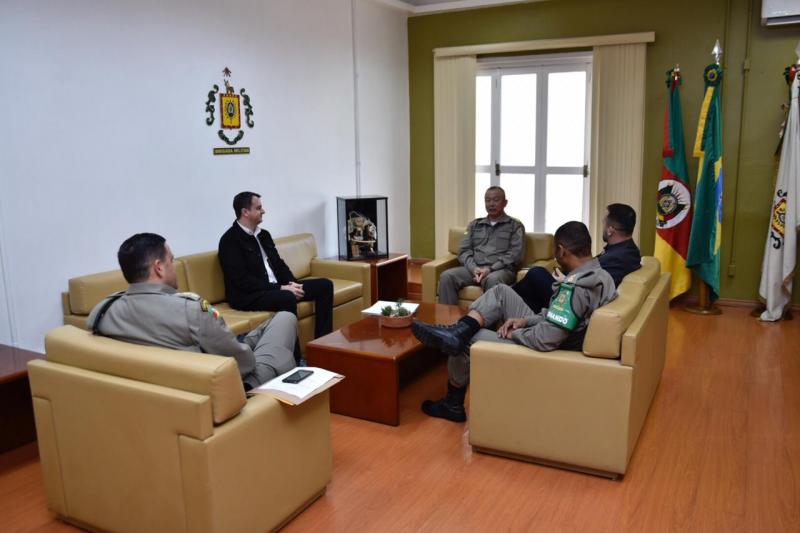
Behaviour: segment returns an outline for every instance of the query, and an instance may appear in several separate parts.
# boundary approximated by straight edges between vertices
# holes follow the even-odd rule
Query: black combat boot
[[[423,412],[429,416],[442,418],[454,422],[465,422],[467,418],[464,406],[464,401],[467,387],[456,387],[448,382],[448,393],[441,399],[436,401],[426,400],[422,403],[421,408]]]
[[[467,343],[480,329],[479,323],[471,317],[465,316],[460,319],[455,324],[447,326],[427,324],[423,322],[415,320],[412,324],[412,332],[419,341],[425,346],[431,348],[440,350],[449,356],[453,356],[457,355],[465,350]]]

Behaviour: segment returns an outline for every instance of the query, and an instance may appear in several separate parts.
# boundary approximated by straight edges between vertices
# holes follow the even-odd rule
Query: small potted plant
[[[390,305],[384,306],[381,310],[380,325],[392,328],[400,328],[410,326],[413,320],[413,316],[407,309],[402,306],[404,300],[398,300],[394,306]]]

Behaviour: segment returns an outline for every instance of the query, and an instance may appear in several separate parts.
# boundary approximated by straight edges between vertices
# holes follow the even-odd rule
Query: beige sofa
[[[49,508],[65,520],[92,530],[130,532],[217,532],[274,530],[288,521],[324,492],[332,470],[329,404],[327,391],[294,408],[262,394],[246,398],[234,358],[135,345],[97,336],[69,325],[48,332],[45,342],[47,359],[31,361],[28,366],[44,482]]]
[[[441,274],[446,270],[460,265],[458,258],[459,245],[467,228],[454,228],[449,230],[448,241],[448,254],[422,265],[422,298],[424,302],[435,304],[438,300],[438,285]],[[518,272],[517,279],[521,279],[530,267],[540,266],[552,271],[556,264],[553,255],[553,235],[546,233],[525,233],[525,256],[522,264],[523,268]],[[459,290],[459,305],[465,307],[482,295],[484,291],[478,286],[469,286]]]
[[[470,443],[478,451],[545,463],[612,477],[625,473],[659,382],[664,367],[670,274],[661,272],[658,259],[645,256],[641,269],[628,275],[619,286],[617,299],[595,311],[589,323],[583,352],[557,351],[543,353],[521,346],[480,341],[471,347]]]
[[[312,234],[299,234],[274,240],[281,256],[297,278],[316,277],[326,277],[332,279],[334,286],[334,303],[333,328],[337,329],[361,318],[360,311],[369,307],[371,290],[369,265],[365,263],[318,259],[315,240]],[[184,256],[176,259],[178,290],[197,293],[210,302],[219,310],[231,330],[238,334],[249,331],[271,316],[272,312],[251,312],[234,310],[225,301],[224,277],[215,251]],[[62,293],[62,304],[64,312],[64,323],[85,329],[88,316],[93,307],[110,293],[128,289],[120,270],[116,270],[69,279],[69,292]],[[306,343],[313,338],[314,324],[313,302],[301,302],[298,306],[298,326],[301,345],[304,349]]]

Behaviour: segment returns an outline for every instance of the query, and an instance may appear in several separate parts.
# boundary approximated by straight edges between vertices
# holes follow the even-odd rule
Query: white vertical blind
[[[472,218],[475,194],[475,90],[476,58],[472,56],[438,58],[434,59],[434,90],[435,228],[436,257],[447,254],[447,241],[449,228],[466,225]]]
[[[625,203],[632,206],[641,216],[641,197],[643,162],[645,67],[646,63],[646,43],[594,46],[592,101],[592,143],[590,172],[592,176],[590,207],[590,230],[596,252],[602,249],[601,222],[606,206],[611,203]],[[635,241],[639,243],[639,223],[633,235]]]

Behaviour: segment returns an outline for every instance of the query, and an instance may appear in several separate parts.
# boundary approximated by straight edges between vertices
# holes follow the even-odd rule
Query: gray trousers
[[[497,332],[489,328],[494,326],[498,327],[506,320],[510,318],[529,318],[536,315],[515,291],[507,285],[497,285],[479,298],[470,305],[469,309],[476,311],[483,317],[485,327],[471,338],[465,351],[457,355],[448,357],[448,376],[451,383],[459,388],[469,385],[470,369],[470,351],[469,346],[480,340],[495,342],[515,344],[512,340],[498,337]]]
[[[440,277],[438,290],[439,294],[439,303],[455,305],[459,303],[458,293],[464,286],[475,285],[472,274],[465,266],[458,266],[444,271]],[[498,285],[503,284],[507,285],[513,283],[516,279],[515,274],[508,270],[498,270],[492,272],[483,279],[480,285],[485,292]]]
[[[247,334],[243,340],[253,351],[255,356],[255,370],[244,379],[249,385],[256,387],[295,367],[294,350],[295,341],[297,337],[297,320],[295,315],[289,312],[283,311],[276,313],[271,319],[266,321]]]

